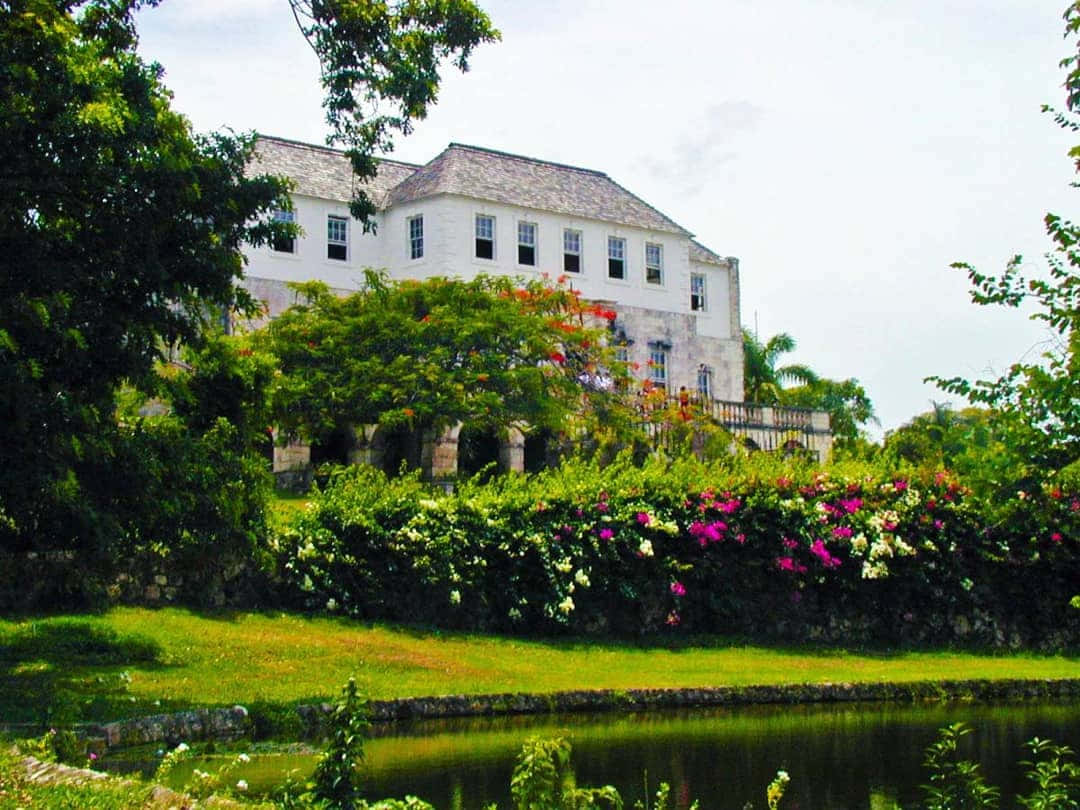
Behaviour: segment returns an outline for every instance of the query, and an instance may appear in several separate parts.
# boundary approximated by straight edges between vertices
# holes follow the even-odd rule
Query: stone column
[[[293,471],[306,468],[310,465],[311,449],[309,445],[304,444],[297,440],[293,440],[283,445],[279,445],[278,440],[279,433],[276,427],[273,431],[274,442],[273,453],[273,473]]]
[[[525,469],[525,438],[523,432],[515,426],[507,429],[507,435],[500,441],[499,454],[500,465],[503,470],[509,472],[522,473]]]
[[[463,426],[459,423],[439,433],[431,430],[424,432],[421,455],[421,467],[427,477],[434,481],[451,481],[456,478],[458,470],[458,436]]]
[[[311,446],[295,440],[289,442],[284,445],[279,445],[277,440],[279,433],[276,428],[272,431],[274,439],[272,469],[277,486],[287,490],[302,492],[309,488],[311,481]]]
[[[353,445],[348,452],[348,462],[353,465],[364,464],[377,466],[381,463],[380,453],[374,444],[375,434],[379,426],[375,424],[365,424],[361,425],[351,425],[350,429],[353,439]]]

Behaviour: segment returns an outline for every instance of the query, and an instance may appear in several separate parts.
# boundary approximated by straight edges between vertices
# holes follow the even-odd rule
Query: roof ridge
[[[344,157],[347,150],[302,141],[264,133],[255,132],[257,139],[263,139],[306,148],[316,151],[327,152]],[[376,156],[376,160],[381,162],[392,163],[416,169],[422,168],[427,164],[419,164],[380,156]]]
[[[610,179],[606,173],[601,171],[543,159],[495,149],[457,142],[450,142],[447,148],[440,155],[453,148],[458,148],[532,163],[546,165]]]

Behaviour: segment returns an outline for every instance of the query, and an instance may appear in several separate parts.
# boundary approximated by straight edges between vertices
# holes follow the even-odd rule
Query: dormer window
[[[652,284],[659,285],[663,285],[663,254],[662,245],[653,243],[646,243],[645,248],[646,282]]]
[[[608,272],[609,278],[622,280],[626,278],[626,240],[622,238],[608,236]]]
[[[518,222],[518,264],[523,265],[532,266],[536,266],[536,236],[537,226],[535,223],[523,222]]]
[[[483,259],[494,259],[495,237],[495,217],[484,215],[475,215],[475,257]]]

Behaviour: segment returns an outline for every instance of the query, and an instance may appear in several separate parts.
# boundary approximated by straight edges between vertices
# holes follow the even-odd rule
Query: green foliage
[[[794,338],[785,333],[774,335],[763,343],[749,330],[743,328],[744,370],[744,401],[767,405],[780,404],[784,383],[794,383],[806,386],[818,381],[818,376],[807,366],[795,364],[777,367],[781,355],[794,351],[796,344]]]
[[[740,463],[651,460],[638,468],[625,455],[612,463],[573,461],[533,476],[469,482],[450,494],[423,486],[415,476],[394,481],[367,467],[343,471],[277,539],[278,569],[288,597],[310,608],[343,611],[348,615],[477,630],[627,634],[688,631],[802,639],[897,642],[1027,643],[1060,648],[1080,639],[1080,617],[1062,611],[1072,594],[1080,531],[1080,493],[1055,483],[1015,491],[999,501],[975,497],[957,479],[941,471],[898,476],[865,464],[836,465],[828,472],[764,457]]]
[[[1033,787],[1032,793],[1020,799],[1020,804],[1030,810],[1065,810],[1080,807],[1080,767],[1075,760],[1075,755],[1071,748],[1054,744],[1047,740],[1036,738],[1026,743],[1032,754],[1032,760],[1023,762],[1027,767],[1027,776]]]
[[[829,411],[831,432],[840,442],[840,450],[856,442],[864,425],[877,420],[872,404],[863,387],[853,378],[839,381],[820,377],[807,366],[799,364],[777,365],[782,355],[794,351],[796,344],[794,338],[785,333],[776,334],[763,343],[749,330],[743,329],[744,366],[744,400],[753,403]]]
[[[623,802],[617,790],[610,786],[595,788],[579,788],[574,785],[570,765],[571,745],[565,738],[545,738],[531,737],[524,743],[515,765],[511,779],[511,793],[514,810],[591,810],[602,807],[612,810],[622,810]]]
[[[364,759],[363,744],[369,727],[366,702],[359,697],[355,682],[351,677],[343,689],[341,699],[334,709],[329,721],[330,739],[316,767],[313,777],[312,791],[315,797],[323,802],[332,810],[352,810],[357,806],[360,793],[360,783],[357,767]]]
[[[263,243],[275,231],[264,215],[286,199],[284,183],[270,178],[244,176],[254,142],[250,138],[193,135],[187,121],[171,109],[159,66],[144,63],[137,54],[132,12],[155,3],[142,0],[93,0],[60,4],[43,0],[15,0],[0,7],[0,49],[5,55],[5,80],[0,87],[0,152],[4,192],[0,201],[0,241],[6,246],[0,261],[0,439],[7,461],[0,470],[0,548],[20,553],[76,552],[88,568],[111,556],[117,528],[106,466],[117,439],[113,417],[114,389],[124,378],[140,383],[149,379],[163,343],[197,340],[209,313],[249,303],[236,285],[242,270],[241,245]]]
[[[1021,271],[1024,257],[1014,256],[1000,276],[987,275],[960,261],[952,266],[965,272],[972,286],[971,299],[975,304],[1015,308],[1025,303],[1035,308],[1032,319],[1046,324],[1050,335],[1049,346],[1036,361],[1018,361],[996,380],[930,377],[943,390],[964,396],[973,403],[989,406],[999,413],[1004,443],[1027,463],[1040,468],[1061,469],[1080,460],[1080,400],[1076,396],[1080,372],[1080,227],[1056,214],[1046,214],[1045,225],[1054,249],[1046,257],[1048,275],[1028,278]],[[1061,61],[1061,66],[1069,69],[1065,85],[1068,111],[1075,114],[1080,96],[1080,69],[1076,54]],[[1066,38],[1072,38],[1075,46],[1080,47],[1080,4],[1074,2],[1065,10]],[[1080,130],[1080,124],[1068,114],[1052,111],[1058,125],[1073,132]],[[1080,146],[1069,151],[1072,158],[1080,158]]]
[[[378,167],[374,154],[392,152],[394,131],[408,135],[415,120],[424,119],[428,107],[436,101],[441,61],[452,56],[455,66],[465,72],[470,54],[477,45],[500,38],[486,14],[469,0],[409,0],[392,4],[378,0],[289,0],[298,25],[319,59],[325,96],[324,107],[332,133],[330,144],[344,144],[358,178],[351,207],[352,214],[371,228],[376,205],[363,190],[363,182],[374,178]]]
[[[284,313],[267,327],[266,344],[279,361],[282,373],[275,392],[274,419],[285,431],[316,439],[328,436],[336,427],[377,423],[387,427],[436,428],[459,423],[503,429],[521,421],[537,429],[564,430],[571,418],[609,418],[615,406],[614,393],[581,383],[582,375],[595,375],[606,361],[599,330],[587,327],[586,316],[591,314],[565,286],[534,282],[519,287],[513,279],[480,276],[470,281],[441,279],[395,282],[369,272],[365,290],[341,299],[317,282],[296,286],[305,301]]]
[[[941,729],[938,740],[929,746],[926,753],[925,765],[930,772],[930,784],[923,786],[926,796],[924,807],[928,810],[978,810],[982,808],[993,808],[997,806],[999,792],[997,788],[987,785],[977,763],[959,759],[957,750],[959,740],[971,732],[971,728],[962,723],[956,723]]]

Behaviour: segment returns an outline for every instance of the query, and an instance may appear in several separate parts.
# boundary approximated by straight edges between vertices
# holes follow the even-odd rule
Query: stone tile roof
[[[689,258],[693,261],[726,266],[729,264],[728,260],[718,255],[695,240],[690,239]]]
[[[612,180],[604,173],[452,142],[446,150],[402,182],[390,194],[391,205],[412,201],[442,193],[447,193],[579,217],[606,221],[690,236],[687,231],[669,218]]]
[[[468,145],[454,143],[424,166],[380,158],[378,175],[365,188],[379,209],[444,193],[540,210],[690,236],[688,231],[601,172]],[[252,171],[289,176],[295,184],[297,193],[324,199],[346,202],[352,198],[354,178],[349,161],[341,150],[259,134]],[[691,239],[690,259],[706,263],[727,264],[725,259]]]
[[[295,184],[297,193],[324,199],[347,202],[353,197],[354,177],[350,162],[343,151],[259,134],[256,146],[256,158],[251,168],[253,172],[289,176]],[[386,207],[389,191],[419,169],[419,166],[398,161],[380,159],[378,173],[375,179],[363,187],[379,209]]]

